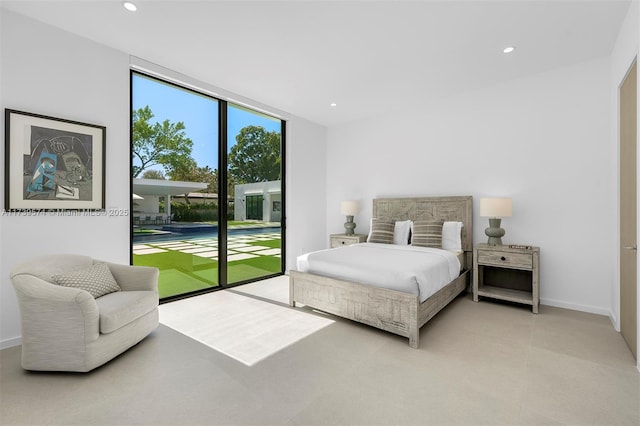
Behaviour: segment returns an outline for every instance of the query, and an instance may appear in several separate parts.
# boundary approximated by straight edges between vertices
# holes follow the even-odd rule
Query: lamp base
[[[345,234],[348,235],[354,235],[354,230],[356,226],[356,225],[353,221],[354,216],[346,216],[347,221],[344,224],[345,230]]]
[[[487,244],[492,245],[502,245],[501,237],[505,235],[505,230],[500,227],[501,223],[501,218],[489,218],[489,227],[485,229],[485,234],[489,237]]]

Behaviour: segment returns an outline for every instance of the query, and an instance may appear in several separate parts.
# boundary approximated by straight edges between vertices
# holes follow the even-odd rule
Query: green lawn
[[[227,275],[228,281],[230,284],[280,272],[281,268],[281,259],[273,256],[260,256],[255,258],[232,262],[228,262]]]
[[[137,228],[133,230],[134,234],[152,234],[157,232],[157,231],[150,229],[145,229]]]
[[[152,266],[160,268],[159,287],[159,297],[163,298],[218,286],[218,261],[177,250],[169,250],[161,253],[145,254],[133,254],[133,265]],[[281,257],[266,255],[258,255],[256,257],[228,262],[227,271],[227,280],[230,284],[277,273],[281,271]],[[280,238],[279,239],[251,242],[247,244],[272,248],[280,248],[281,244]],[[147,244],[153,247],[153,242]]]
[[[278,239],[276,240],[272,240],[253,242],[248,242],[248,244],[258,246],[267,246],[273,248],[281,248],[281,241],[282,240]]]
[[[133,264],[143,266],[153,266],[160,269],[159,283],[158,284],[160,298],[172,296],[206,288],[214,287],[218,285],[217,269],[218,265],[217,261],[177,251],[168,251],[161,253],[138,255],[134,254],[133,259]]]

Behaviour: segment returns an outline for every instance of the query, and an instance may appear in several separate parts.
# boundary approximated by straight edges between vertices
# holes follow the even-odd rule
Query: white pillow
[[[396,221],[394,229],[394,244],[401,245],[409,245],[409,238],[413,223],[411,220],[406,220],[404,221]]]
[[[461,231],[463,226],[463,222],[445,221],[443,225],[442,232],[442,249],[447,250],[462,250],[461,243]]]
[[[394,228],[394,244],[403,245],[407,245],[410,243],[409,238],[414,223],[410,220],[404,221],[396,221]],[[370,220],[370,229],[367,238],[367,242],[370,242],[372,229],[373,229],[373,217]]]

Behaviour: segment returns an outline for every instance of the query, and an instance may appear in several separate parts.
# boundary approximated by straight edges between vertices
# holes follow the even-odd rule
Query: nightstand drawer
[[[353,234],[349,235],[345,234],[330,234],[330,247],[332,248],[351,245],[366,242],[367,235],[361,234]]]
[[[489,265],[508,268],[527,269],[531,270],[533,267],[533,259],[531,254],[519,253],[495,252],[497,251],[487,252],[478,250],[477,254],[478,258],[478,264],[485,265]]]
[[[341,237],[332,237],[331,239],[331,243],[332,247],[337,247],[343,245],[348,245],[353,244],[357,242],[358,241],[353,238]]]

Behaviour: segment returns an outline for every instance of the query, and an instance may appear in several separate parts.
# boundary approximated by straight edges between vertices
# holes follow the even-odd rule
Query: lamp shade
[[[353,216],[357,214],[360,210],[359,202],[355,201],[343,201],[340,208],[341,214],[348,216]]]
[[[512,199],[508,197],[502,197],[498,198],[480,198],[480,216],[494,218],[511,217],[512,213]]]

